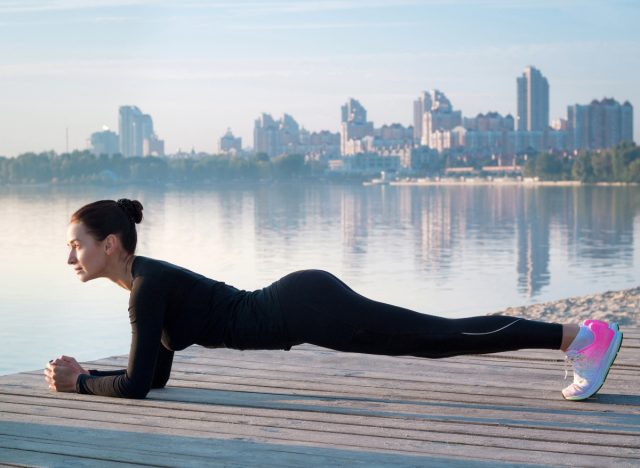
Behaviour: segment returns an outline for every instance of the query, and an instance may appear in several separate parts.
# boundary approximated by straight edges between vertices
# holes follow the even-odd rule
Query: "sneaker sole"
[[[610,352],[606,370],[602,379],[598,386],[593,391],[589,393],[577,396],[573,396],[568,398],[563,396],[566,400],[575,401],[579,401],[587,399],[596,394],[601,389],[616,358],[621,347],[623,339],[623,334],[619,330],[618,324],[614,322],[609,325],[609,328],[614,331],[614,338],[609,346],[612,352],[614,348],[616,353]]]

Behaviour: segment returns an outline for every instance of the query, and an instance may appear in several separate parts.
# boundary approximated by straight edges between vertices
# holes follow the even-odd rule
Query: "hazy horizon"
[[[235,135],[243,137],[243,146],[252,146],[253,121],[264,111],[278,117],[287,112],[309,131],[339,130],[340,107],[350,96],[362,102],[376,126],[393,123],[412,124],[412,102],[423,90],[438,88],[450,98],[454,107],[469,116],[492,111],[516,114],[516,79],[529,64],[541,70],[550,83],[550,119],[565,118],[567,105],[610,97],[640,107],[640,33],[637,27],[640,4],[623,0],[606,2],[568,0],[563,2],[499,0],[482,1],[402,0],[394,2],[376,0],[314,1],[248,1],[94,0],[0,0],[0,94],[4,112],[0,117],[0,155],[12,156],[29,151],[65,151],[66,128],[69,132],[69,149],[85,149],[89,135],[106,125],[117,131],[119,105],[135,105],[153,117],[155,129],[170,154],[180,149],[215,152],[218,140],[230,126]],[[634,138],[640,136],[640,119],[635,115]]]

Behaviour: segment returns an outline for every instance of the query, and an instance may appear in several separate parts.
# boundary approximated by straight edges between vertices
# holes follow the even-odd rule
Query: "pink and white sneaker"
[[[580,350],[567,352],[566,361],[572,365],[574,373],[574,382],[561,391],[566,400],[583,400],[592,396],[601,388],[616,357],[621,346],[623,335],[619,330],[618,326],[615,322],[609,323],[596,320],[586,320],[583,325],[589,327],[594,336],[593,343]]]

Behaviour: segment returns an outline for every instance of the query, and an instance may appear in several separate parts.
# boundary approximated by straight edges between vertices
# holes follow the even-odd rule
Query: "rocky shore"
[[[502,311],[489,314],[494,315],[498,314],[502,315],[519,316],[529,319],[557,322],[561,323],[580,322],[588,318],[609,321],[616,321],[619,325],[640,326],[640,287],[628,289],[601,293],[570,298],[526,306],[508,308]]]

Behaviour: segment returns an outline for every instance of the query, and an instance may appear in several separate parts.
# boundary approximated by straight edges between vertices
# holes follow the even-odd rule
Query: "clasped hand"
[[[76,392],[76,382],[79,375],[84,374],[89,374],[89,372],[82,368],[76,360],[72,357],[64,356],[60,356],[59,358],[49,361],[44,371],[45,379],[48,383],[49,389],[59,392]]]

